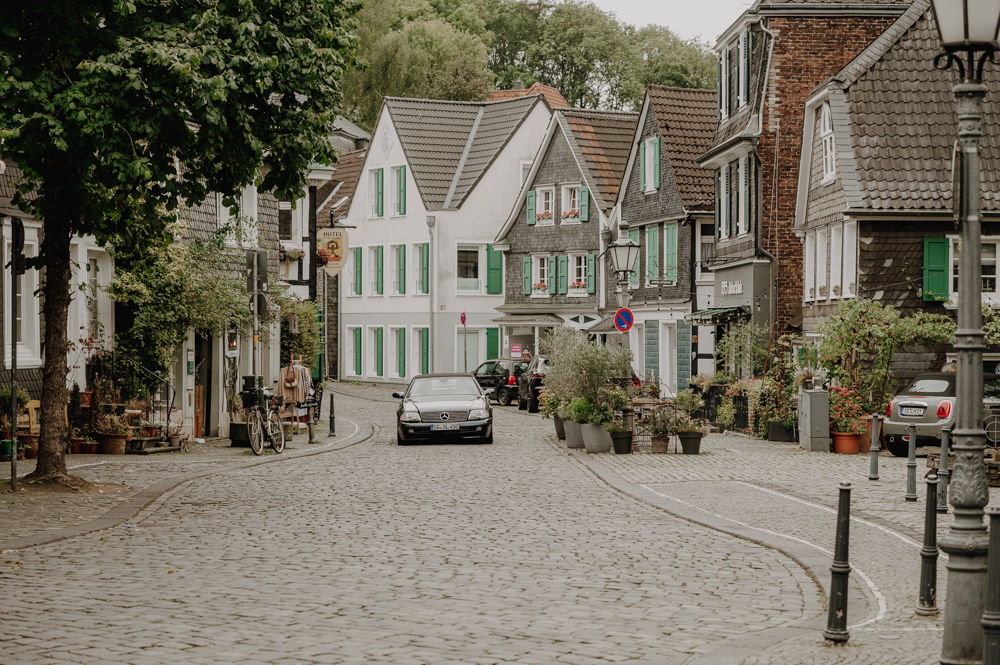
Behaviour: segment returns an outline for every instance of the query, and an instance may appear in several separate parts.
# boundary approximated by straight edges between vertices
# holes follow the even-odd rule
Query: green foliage
[[[678,393],[674,399],[674,404],[679,410],[688,415],[704,407],[705,401],[703,397],[692,389],[688,388]]]
[[[320,324],[318,318],[319,312],[314,303],[297,299],[293,297],[287,297],[280,300],[281,337],[280,342],[280,354],[282,364],[288,365],[292,357],[301,358],[303,366],[312,367],[315,363],[321,349]],[[293,317],[297,318],[297,332],[293,333],[291,324]]]
[[[716,362],[730,379],[758,376],[763,374],[768,352],[768,329],[754,324],[748,321],[731,324],[717,342],[714,351]]]
[[[4,422],[9,424],[9,420],[12,408],[11,399],[12,392],[10,387],[0,388],[0,419],[4,419]],[[31,398],[29,394],[24,388],[19,386],[17,389],[16,412],[18,416],[22,415],[27,405]]]
[[[716,416],[718,423],[732,426],[735,422],[735,417],[736,413],[735,408],[735,403],[731,397],[722,397],[716,411]]]
[[[633,108],[637,108],[641,102],[641,93],[648,84],[685,88],[715,89],[717,84],[717,59],[708,44],[694,39],[684,40],[674,33],[669,28],[655,25],[647,25],[636,32],[634,42],[640,55],[641,66],[636,73],[640,95],[637,99],[629,100]]]
[[[567,401],[577,397],[583,397],[593,405],[599,406],[605,403],[607,395],[605,391],[609,383],[631,376],[631,352],[621,347],[599,345],[589,339],[586,333],[566,326],[558,326],[541,339],[541,352],[549,356],[549,365],[544,382],[553,395]]]
[[[594,405],[588,400],[582,397],[578,397],[571,400],[569,409],[570,415],[573,421],[579,424],[583,424],[588,423],[594,411]]]

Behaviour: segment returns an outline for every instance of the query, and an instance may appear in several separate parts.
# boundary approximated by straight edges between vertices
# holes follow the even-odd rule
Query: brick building
[[[803,245],[794,227],[805,104],[814,89],[846,66],[909,9],[910,3],[810,0],[806,2],[757,0],[721,37],[716,47],[719,60],[718,130],[711,145],[698,161],[715,172],[717,239],[713,268],[716,274],[712,316],[700,320],[705,323],[722,323],[733,318],[748,318],[760,326],[777,325],[777,334],[802,326],[802,275]]]

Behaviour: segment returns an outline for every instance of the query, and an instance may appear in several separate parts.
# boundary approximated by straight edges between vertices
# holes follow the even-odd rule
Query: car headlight
[[[400,422],[420,422],[421,420],[420,416],[418,412],[408,411],[404,411],[400,417]]]
[[[476,409],[470,410],[468,417],[469,420],[480,420],[488,418],[487,409],[483,408]]]

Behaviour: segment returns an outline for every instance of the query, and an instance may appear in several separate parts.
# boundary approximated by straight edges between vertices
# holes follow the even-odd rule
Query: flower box
[[[544,221],[553,219],[553,213],[549,212],[536,213],[536,221]]]
[[[571,210],[562,212],[562,217],[564,220],[575,219],[579,219],[579,210]]]
[[[537,294],[543,293],[546,294],[548,293],[548,284],[543,282],[533,283],[533,292]]]

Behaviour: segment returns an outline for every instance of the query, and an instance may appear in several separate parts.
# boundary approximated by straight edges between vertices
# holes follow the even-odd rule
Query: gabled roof
[[[360,150],[340,155],[335,167],[335,172],[329,184],[324,185],[317,193],[318,204],[317,221],[319,226],[324,227],[328,225],[331,218],[336,220],[346,215],[357,187],[368,150]]]
[[[540,95],[496,102],[462,102],[409,99],[386,97],[385,104],[425,207],[429,210],[459,208],[497,156],[536,105],[545,103]]]
[[[25,218],[28,216],[13,205],[12,200],[16,193],[17,187],[23,182],[23,173],[17,164],[8,158],[5,161],[6,166],[4,174],[0,174],[0,215],[4,215]],[[37,196],[36,192],[32,191],[25,196],[29,200],[34,200]]]
[[[711,146],[716,129],[718,118],[716,95],[715,90],[690,89],[651,85],[646,88],[651,107],[657,122],[662,143],[671,167],[678,191],[686,210],[713,210],[715,205],[714,170],[699,167],[697,159]]]
[[[542,95],[552,108],[569,108],[570,105],[556,88],[535,82],[528,90],[521,89],[495,90],[489,94],[486,101],[496,101],[507,100],[525,96],[529,96],[538,94]]]
[[[352,138],[370,140],[371,135],[348,119],[342,116],[338,115],[333,124],[333,129],[334,133],[339,133]]]
[[[590,189],[599,207],[607,215],[615,203],[629,153],[639,113],[569,109],[560,109],[554,112],[575,155]]]

